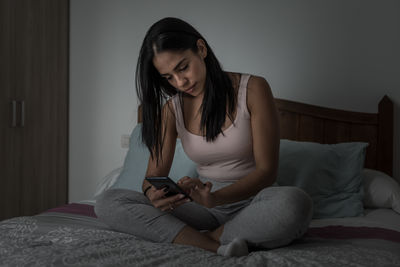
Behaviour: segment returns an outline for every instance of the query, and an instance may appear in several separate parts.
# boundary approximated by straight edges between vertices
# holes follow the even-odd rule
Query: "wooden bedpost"
[[[392,176],[393,172],[393,103],[386,94],[379,103],[378,120],[379,127],[378,130],[378,148],[377,155],[377,169],[381,170],[391,176]]]

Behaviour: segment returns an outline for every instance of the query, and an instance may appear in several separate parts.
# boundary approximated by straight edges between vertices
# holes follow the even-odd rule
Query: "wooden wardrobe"
[[[67,202],[68,136],[68,81],[69,41],[69,0],[0,0],[0,7],[0,190],[0,220],[16,216],[33,215]]]

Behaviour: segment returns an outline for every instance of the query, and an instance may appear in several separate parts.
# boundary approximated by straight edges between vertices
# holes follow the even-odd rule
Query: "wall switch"
[[[121,136],[121,147],[124,148],[129,148],[130,140],[130,135],[125,134]]]

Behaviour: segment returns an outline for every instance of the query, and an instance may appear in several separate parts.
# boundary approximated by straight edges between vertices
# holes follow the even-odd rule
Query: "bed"
[[[363,155],[357,158],[358,166],[351,174],[358,176],[361,190],[352,191],[352,196],[361,197],[362,207],[361,214],[348,216],[330,216],[323,213],[313,219],[307,233],[300,239],[287,246],[269,250],[251,249],[251,253],[244,257],[223,257],[201,249],[183,245],[163,244],[153,243],[125,233],[113,231],[97,219],[94,210],[94,200],[72,203],[51,209],[35,216],[13,218],[0,222],[0,266],[190,266],[400,266],[400,186],[392,177],[393,161],[393,104],[386,95],[379,103],[379,110],[377,114],[353,112],[321,107],[276,98],[276,103],[280,116],[282,141],[280,145],[291,144],[290,148],[312,147],[318,150],[327,149],[336,152],[343,147],[336,144],[358,144]],[[123,166],[112,171],[100,181],[96,195],[111,187],[122,187],[137,188],[140,182],[131,180],[132,174],[143,176],[143,164],[146,160],[145,149],[133,138],[138,131],[136,126],[131,136],[130,147]],[[178,141],[176,156],[171,172],[179,176],[182,171],[189,172],[193,171],[183,157],[181,148]],[[280,174],[293,167],[297,173],[302,166],[280,166]],[[299,154],[293,153],[286,148],[281,154],[295,156],[300,160]],[[341,160],[338,164],[349,166],[348,161]],[[349,206],[346,201],[340,211],[346,210]],[[360,213],[360,198],[355,206]],[[282,183],[297,183],[281,179]],[[123,175],[131,179],[123,181]],[[293,159],[288,164],[293,164]]]

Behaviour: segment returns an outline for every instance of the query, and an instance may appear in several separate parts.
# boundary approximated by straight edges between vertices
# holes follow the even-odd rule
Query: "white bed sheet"
[[[400,215],[391,209],[365,209],[365,216],[359,217],[334,218],[324,219],[316,219],[311,221],[310,227],[324,227],[334,225],[342,226],[365,227],[375,227],[388,229],[393,230],[400,232]]]

